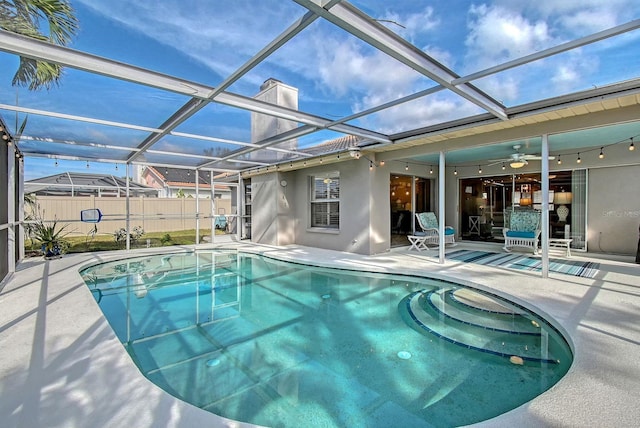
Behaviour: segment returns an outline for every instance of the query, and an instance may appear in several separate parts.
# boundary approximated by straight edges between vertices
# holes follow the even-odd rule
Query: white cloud
[[[521,15],[503,8],[483,6],[471,6],[470,12],[469,33],[465,43],[468,50],[467,61],[480,68],[486,68],[495,64],[526,55],[549,46],[552,40],[549,34],[546,22],[542,21],[531,22]]]
[[[445,122],[455,119],[481,113],[480,108],[450,93],[442,92],[390,108],[363,119],[363,123],[374,127],[380,132],[392,134]]]
[[[572,35],[573,27],[580,27],[580,35],[584,35],[616,24],[616,18],[609,8],[592,2],[581,9],[576,9],[581,2],[542,2],[537,4],[515,2],[500,2],[494,6],[481,5],[472,7],[469,12],[469,33],[466,41],[467,53],[465,60],[465,68],[471,71],[480,70],[554,46],[579,36]],[[566,93],[584,86],[584,80],[593,73],[597,71],[598,59],[587,55],[584,50],[577,49],[570,52],[535,62],[482,80],[481,85],[486,92],[507,104],[519,103],[523,95],[525,101]],[[523,94],[524,87],[528,93]]]
[[[638,0],[567,0],[538,0],[534,2],[527,0],[499,0],[494,3],[501,7],[510,9],[518,13],[522,12],[531,15],[535,15],[554,25],[558,31],[569,31],[573,37],[599,31],[619,24],[629,20],[629,11],[636,11],[638,7]]]

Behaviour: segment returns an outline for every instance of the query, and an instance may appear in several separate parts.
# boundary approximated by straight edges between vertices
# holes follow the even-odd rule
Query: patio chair
[[[509,213],[505,212],[505,226],[503,229],[503,234],[505,241],[504,250],[510,252],[513,247],[520,247],[534,250],[532,254],[537,255],[537,251],[541,229],[541,212],[536,210],[517,210]]]
[[[433,212],[423,212],[421,213],[416,213],[416,218],[424,236],[426,236],[424,243],[427,245],[439,245],[439,234],[437,218]],[[445,226],[444,243],[455,246],[455,230],[449,226]]]

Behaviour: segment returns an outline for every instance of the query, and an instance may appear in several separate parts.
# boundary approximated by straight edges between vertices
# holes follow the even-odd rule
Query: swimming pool
[[[167,392],[199,407],[228,418],[268,426],[458,426],[485,420],[517,407],[552,387],[567,371],[573,358],[565,340],[547,321],[512,302],[449,282],[411,276],[380,274],[312,267],[231,251],[196,252],[136,258],[100,264],[83,269],[81,273],[119,339],[143,374]]]

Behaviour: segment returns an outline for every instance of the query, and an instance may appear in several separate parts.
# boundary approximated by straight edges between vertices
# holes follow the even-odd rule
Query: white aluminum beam
[[[321,7],[315,2],[311,0],[294,0],[300,5],[318,14],[339,27],[422,74],[426,76],[473,103],[477,105],[503,120],[508,120],[505,107],[476,88],[468,84],[456,85],[452,82],[459,77],[425,53],[352,6],[347,3],[339,3],[328,9]]]

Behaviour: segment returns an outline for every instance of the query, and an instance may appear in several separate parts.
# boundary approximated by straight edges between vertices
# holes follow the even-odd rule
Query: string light
[[[635,150],[634,142],[633,141],[633,137],[631,137],[630,140],[629,151],[631,151]]]
[[[409,169],[409,164],[407,163],[405,167],[405,171],[408,171]]]
[[[560,155],[558,155],[558,157],[557,164],[560,165],[562,164],[562,161]]]
[[[119,167],[118,169],[118,164],[115,164],[115,170],[118,171]]]
[[[89,169],[90,168],[89,161],[87,161],[86,164],[86,168]]]
[[[54,164],[55,167],[58,167],[58,161],[56,157]]]
[[[603,159],[605,156],[603,152],[603,147],[601,147],[600,152],[598,157],[600,158],[598,159]]]
[[[478,173],[481,174],[482,174],[482,169],[480,165],[479,166]]]
[[[432,174],[433,174],[433,168],[431,165],[430,168],[429,173]]]
[[[504,161],[502,164],[502,170],[504,171],[506,168]]]
[[[580,164],[582,161],[580,155],[580,153],[578,153],[578,157],[577,158],[576,163]]]
[[[382,159],[379,163],[380,166],[384,166],[385,165],[385,161],[383,160]]]
[[[374,162],[370,161],[369,170],[372,171],[373,169],[374,164],[372,163]]]
[[[454,175],[458,175],[457,168],[458,167],[454,167]]]

